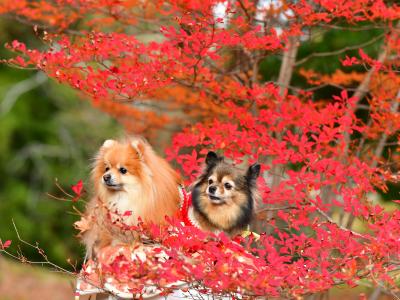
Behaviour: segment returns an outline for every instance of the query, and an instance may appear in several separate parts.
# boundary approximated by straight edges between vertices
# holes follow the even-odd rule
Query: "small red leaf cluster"
[[[76,184],[71,186],[71,188],[75,194],[75,198],[74,196],[73,201],[77,201],[82,195],[83,189],[83,184],[82,180],[79,180]]]

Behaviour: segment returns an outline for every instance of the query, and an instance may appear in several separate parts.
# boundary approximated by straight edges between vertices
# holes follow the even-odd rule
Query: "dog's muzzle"
[[[208,196],[212,204],[219,205],[225,204],[225,200],[221,198],[214,195],[208,194]]]
[[[118,190],[122,189],[122,184],[118,184],[114,183],[112,176],[110,174],[106,174],[104,175],[103,176],[103,182],[109,189]]]

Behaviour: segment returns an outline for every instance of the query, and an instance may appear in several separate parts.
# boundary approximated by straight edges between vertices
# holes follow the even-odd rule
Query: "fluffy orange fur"
[[[164,224],[166,216],[174,216],[179,208],[180,198],[178,187],[181,181],[178,175],[165,160],[157,155],[145,140],[138,138],[129,138],[121,141],[107,140],[99,150],[92,173],[92,180],[94,187],[94,196],[87,206],[84,218],[87,225],[82,235],[83,242],[86,246],[88,255],[91,256],[96,253],[98,249],[111,244],[130,243],[139,239],[138,235],[134,232],[126,229],[126,225],[136,225],[139,218],[145,223]],[[121,223],[125,226],[116,226]]]

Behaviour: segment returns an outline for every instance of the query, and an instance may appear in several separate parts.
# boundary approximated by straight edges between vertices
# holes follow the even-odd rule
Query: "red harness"
[[[179,216],[184,225],[198,227],[190,220],[189,215],[189,209],[192,205],[192,198],[191,194],[188,194],[185,189],[181,184],[179,187],[179,189],[181,197],[181,201],[180,205]]]

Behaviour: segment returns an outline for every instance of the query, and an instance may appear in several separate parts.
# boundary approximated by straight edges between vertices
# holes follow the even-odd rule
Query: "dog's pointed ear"
[[[210,167],[216,165],[221,159],[215,152],[211,151],[209,151],[206,157],[205,161],[207,166]]]
[[[143,144],[140,140],[136,139],[133,140],[132,139],[130,144],[133,149],[137,154],[138,158],[141,159],[143,158],[144,149],[144,145]]]
[[[111,139],[109,139],[105,141],[104,142],[102,146],[104,148],[108,148],[112,146],[116,143],[116,141]]]
[[[255,182],[258,177],[260,174],[261,167],[260,164],[256,163],[254,163],[249,167],[247,172],[246,177],[249,182]]]

